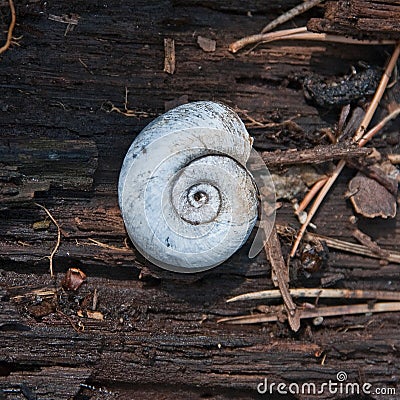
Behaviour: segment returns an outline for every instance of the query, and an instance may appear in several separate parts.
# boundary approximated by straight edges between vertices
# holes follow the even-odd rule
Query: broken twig
[[[292,149],[284,151],[279,150],[272,152],[262,152],[261,155],[264,161],[268,167],[278,167],[293,164],[317,164],[343,158],[349,159],[350,158],[356,158],[366,156],[371,153],[372,149],[361,148],[355,145],[352,145],[348,143],[339,143],[341,144],[327,145],[320,145],[310,149],[296,150],[298,149]]]
[[[361,147],[363,146],[377,133],[391,120],[397,118],[397,117],[400,113],[400,107],[399,107],[394,110],[366,133],[360,140],[359,145]]]
[[[94,239],[90,238],[87,239],[91,242],[89,245],[93,245],[92,244],[103,248],[112,250],[117,251],[122,251],[127,252],[125,251],[130,251],[127,247],[121,248],[103,243]]]
[[[396,40],[365,40],[350,38],[346,36],[309,32],[306,27],[301,27],[299,28],[289,29],[262,34],[258,34],[245,37],[229,45],[229,52],[236,53],[241,49],[251,44],[268,43],[280,40],[303,40],[316,41],[340,43],[345,44],[368,45],[383,45],[396,44]]]
[[[358,299],[370,299],[391,301],[389,300],[400,301],[400,293],[393,291],[360,290],[340,289],[305,288],[296,288],[294,289],[290,289],[290,294],[295,298],[301,297],[316,298],[335,298]],[[226,301],[227,303],[246,300],[254,300],[277,299],[281,298],[281,294],[279,290],[264,290],[266,291],[261,291],[242,294],[229,299]]]
[[[65,37],[68,33],[68,32],[72,31],[77,24],[78,26],[79,18],[80,18],[78,14],[70,13],[72,14],[64,14],[60,16],[50,14],[47,19],[54,21],[62,23],[67,24],[66,31],[65,29],[64,35]]]
[[[332,238],[312,233],[307,233],[306,239],[317,239],[323,241],[328,247],[333,249],[345,251],[351,253],[377,259],[384,259],[390,262],[400,264],[400,252],[390,251],[387,257],[383,257],[377,254],[370,249],[366,246],[337,239]]]
[[[368,248],[374,253],[376,254],[383,259],[387,259],[391,253],[387,250],[385,250],[380,247],[376,242],[371,239],[371,237],[366,234],[358,229],[354,229],[352,232],[353,237],[360,243]]]
[[[289,278],[286,266],[284,261],[278,236],[274,226],[268,240],[265,245],[265,250],[272,267],[272,277],[274,284],[278,286],[282,296],[288,316],[288,320],[292,330],[297,331],[300,327],[300,323],[298,311],[289,292],[288,283]]]
[[[328,178],[324,178],[322,179],[317,181],[311,188],[307,193],[298,207],[294,213],[298,216],[306,209],[308,205],[315,196],[325,184],[327,182]]]
[[[322,2],[324,0],[309,0],[301,3],[283,14],[278,17],[272,21],[262,29],[261,33],[263,34],[270,31],[274,29],[278,26],[288,21],[312,8]]]
[[[400,302],[390,302],[386,303],[364,304],[336,306],[320,307],[313,309],[307,309],[299,310],[299,319],[320,317],[337,316],[345,316],[355,314],[360,314],[384,312],[396,312],[400,311]],[[270,315],[266,314],[259,314],[230,317],[223,318],[218,320],[217,323],[240,324],[252,324],[277,321],[280,317],[279,313],[275,313]]]

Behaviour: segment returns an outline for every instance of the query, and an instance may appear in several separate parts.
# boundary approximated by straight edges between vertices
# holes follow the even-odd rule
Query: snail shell
[[[201,101],[180,106],[160,116],[142,130],[130,147],[122,165],[119,181],[119,203],[127,232],[138,251],[154,264],[169,270],[181,272],[197,272],[211,268],[225,261],[245,243],[255,224],[258,216],[258,191],[251,175],[245,167],[250,155],[253,141],[241,120],[233,110],[220,103]]]

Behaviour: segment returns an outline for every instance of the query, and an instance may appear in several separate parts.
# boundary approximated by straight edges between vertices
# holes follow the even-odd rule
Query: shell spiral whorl
[[[246,165],[252,153],[252,139],[248,134],[243,123],[234,111],[221,103],[203,101],[183,105],[163,114],[142,130],[130,147],[122,165],[119,181],[119,203],[128,234],[136,248],[150,261],[165,269],[181,272],[196,272],[208,269],[220,264],[232,255],[245,243],[258,218],[258,191],[252,175],[247,169]]]

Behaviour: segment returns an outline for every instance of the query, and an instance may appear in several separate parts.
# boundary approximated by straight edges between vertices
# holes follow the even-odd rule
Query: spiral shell
[[[245,243],[258,218],[258,191],[252,175],[245,167],[252,150],[252,139],[248,134],[243,123],[234,111],[221,103],[204,101],[182,105],[160,116],[146,127],[136,138],[129,149],[122,166],[119,181],[119,204],[128,234],[138,251],[154,264],[169,270],[181,272],[197,272],[211,268],[225,261]]]

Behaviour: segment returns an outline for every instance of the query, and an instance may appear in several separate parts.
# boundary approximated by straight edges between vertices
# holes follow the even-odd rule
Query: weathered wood
[[[11,371],[8,376],[0,376],[0,389],[3,389],[4,396],[17,400],[56,399],[70,399],[79,394],[82,390],[81,382],[86,381],[90,375],[90,369],[85,368],[67,367],[45,367],[35,368],[32,370],[30,366],[25,370],[18,366],[16,371],[12,371],[15,366],[11,364],[10,367]],[[7,364],[3,364],[3,368],[7,369]]]
[[[90,140],[69,140],[46,138],[30,138],[31,139],[13,137],[4,138],[0,144],[0,159],[2,171],[0,173],[0,208],[32,200],[36,192],[45,192],[51,188],[61,188],[65,190],[86,191],[91,190],[95,171],[97,167],[97,159],[98,155],[95,142]]]
[[[326,9],[324,18],[312,18],[307,24],[307,28],[312,31],[346,35],[362,39],[400,39],[400,3],[396,0],[391,1],[381,0],[354,0],[348,1],[341,0],[337,1],[331,1],[326,3]]]
[[[20,391],[3,393],[6,399],[21,397],[21,382],[40,398],[56,398],[47,390],[52,381],[54,393],[94,399],[107,398],[255,398],[257,385],[265,378],[278,382],[325,382],[341,370],[348,372],[349,381],[368,381],[376,386],[399,386],[399,314],[329,318],[319,327],[305,320],[298,334],[291,333],[287,325],[278,323],[261,326],[229,326],[215,323],[221,317],[248,313],[259,303],[225,304],[226,299],[236,294],[272,288],[270,266],[263,253],[253,260],[247,259],[248,245],[215,270],[189,276],[165,272],[149,264],[129,244],[117,204],[117,183],[120,165],[133,139],[148,122],[164,111],[165,103],[186,95],[189,100],[216,99],[235,107],[239,113],[265,124],[265,128],[249,129],[258,151],[305,149],[328,144],[321,131],[338,121],[337,112],[320,110],[305,101],[300,80],[311,71],[326,76],[346,73],[359,59],[376,66],[384,65],[386,48],[328,45],[308,43],[269,45],[235,57],[226,50],[230,41],[260,30],[269,21],[298,2],[294,1],[268,2],[257,1],[140,1],[125,4],[112,0],[108,2],[75,2],[41,3],[32,0],[18,3],[16,36],[23,35],[20,47],[13,47],[1,56],[0,140],[3,187],[19,190],[22,202],[6,201],[13,193],[3,193],[0,215],[0,388]],[[397,265],[331,251],[327,266],[307,280],[294,265],[291,270],[291,287],[318,286],[322,280],[334,273],[342,278],[336,285],[349,288],[400,290]],[[353,172],[347,169],[315,218],[318,233],[346,240],[353,240],[347,222],[353,211],[343,195]],[[400,226],[398,215],[394,221],[360,221],[359,227],[386,250],[399,248]],[[57,231],[53,224],[46,230],[34,230],[33,224],[47,217],[32,201],[45,205],[62,228],[61,245],[54,258],[55,283],[48,277],[48,256],[56,243]],[[54,287],[58,294],[55,305],[62,314],[48,306],[49,314],[41,316],[33,311],[47,300],[34,295],[19,303],[12,297],[38,287]],[[88,282],[76,292],[64,293],[59,286],[63,275],[69,267],[79,267],[88,275]],[[383,152],[400,153],[397,124],[387,127],[385,139],[377,139],[372,143]],[[164,38],[175,39],[176,67],[174,75],[164,73]],[[64,36],[67,25],[47,18],[50,14],[58,16],[71,13],[79,14],[78,24]],[[276,217],[280,224],[296,224],[291,204],[283,204]],[[95,288],[99,294],[97,310],[104,315],[104,322],[88,318],[84,311],[92,307]],[[216,52],[206,53],[196,44],[198,35],[216,40]],[[129,89],[127,108],[133,111],[130,118],[109,110],[111,104],[124,110],[125,88]],[[83,323],[85,330],[78,334],[70,323]],[[61,156],[57,161],[48,157],[55,147]],[[3,14],[7,17],[7,2],[0,2]],[[289,246],[283,241],[283,252],[286,257]],[[296,125],[279,123],[295,119]],[[298,24],[307,23],[302,15]],[[307,399],[311,396],[292,396]]]

